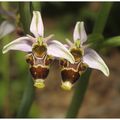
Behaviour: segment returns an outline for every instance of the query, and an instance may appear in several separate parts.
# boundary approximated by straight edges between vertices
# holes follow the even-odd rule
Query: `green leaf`
[[[120,36],[117,36],[110,38],[104,41],[101,46],[103,47],[101,48],[108,47],[115,47],[120,46]]]

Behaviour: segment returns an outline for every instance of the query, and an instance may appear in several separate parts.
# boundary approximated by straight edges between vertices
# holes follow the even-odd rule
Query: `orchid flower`
[[[30,67],[30,71],[34,80],[34,86],[38,88],[42,88],[45,86],[44,83],[44,79],[48,76],[49,70],[50,65],[54,58],[63,58],[71,62],[72,63],[74,63],[74,58],[67,48],[65,48],[63,44],[56,40],[50,40],[52,37],[52,35],[51,35],[46,38],[44,38],[44,28],[40,12],[38,11],[33,11],[33,16],[30,27],[30,31],[33,33],[34,37],[33,37],[29,35],[24,36],[17,39],[6,45],[3,49],[3,53],[5,53],[9,51],[10,50],[18,50],[23,51],[28,53],[26,56],[26,60]]]
[[[97,52],[92,49],[87,47],[89,45],[84,45],[84,41],[85,43],[87,40],[87,35],[85,31],[84,24],[83,22],[77,22],[74,29],[73,36],[74,43],[67,39],[66,40],[68,44],[67,49],[68,47],[71,53],[74,57],[75,58],[75,62],[74,64],[67,62],[69,61],[63,60],[62,59],[61,63],[60,63],[62,67],[61,71],[62,81],[62,88],[68,90],[70,90],[74,83],[78,80],[80,76],[88,67],[91,68],[97,69],[101,71],[104,75],[109,76],[109,70],[107,66],[102,59],[98,54]]]

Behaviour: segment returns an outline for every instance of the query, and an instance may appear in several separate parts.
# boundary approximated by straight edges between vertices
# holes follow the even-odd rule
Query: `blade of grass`
[[[66,117],[67,118],[74,118],[76,117],[78,113],[84,98],[84,96],[86,92],[88,83],[89,82],[89,78],[91,71],[87,70],[89,71],[86,71],[86,73],[82,75],[78,83],[78,85],[75,90],[72,100],[68,109],[68,111]],[[102,34],[106,24],[108,16],[110,12],[111,6],[112,8],[112,3],[108,3],[109,2],[105,3],[102,3],[102,7],[98,15],[98,18],[96,20],[93,31],[92,35],[93,34],[97,33],[98,34]]]

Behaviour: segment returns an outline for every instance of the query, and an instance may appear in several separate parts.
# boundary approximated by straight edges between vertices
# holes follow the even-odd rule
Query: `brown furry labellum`
[[[64,59],[62,59],[60,60],[61,72],[62,81],[62,85],[61,87],[66,90],[70,90],[74,83],[76,83],[76,82],[80,77],[83,72],[85,72],[86,68],[87,70],[88,65],[82,62],[83,61],[82,58],[82,53],[81,53],[82,51],[78,49],[74,49],[76,48],[70,50],[70,51],[72,55],[73,55],[75,59],[75,63],[73,64],[72,64],[68,61]]]
[[[49,69],[50,65],[51,64],[53,60],[51,56],[47,55],[46,52],[47,50],[45,45],[38,46],[40,45],[37,44],[33,46],[33,50],[32,53],[31,53],[26,56],[26,60],[29,65],[30,68],[30,72],[34,80],[34,86],[38,88],[42,88],[46,85],[44,85],[44,81],[47,77],[49,73]]]

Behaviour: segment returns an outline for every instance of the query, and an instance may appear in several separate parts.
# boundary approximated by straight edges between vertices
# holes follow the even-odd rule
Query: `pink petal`
[[[84,22],[77,22],[74,29],[73,37],[74,43],[76,40],[80,40],[82,45],[87,39],[87,35],[84,27]]]
[[[87,64],[89,64],[87,65],[91,68],[97,69],[101,71],[107,76],[109,76],[109,70],[107,66],[100,56],[92,49],[88,48],[90,49],[85,49],[85,54],[83,58],[83,61]]]
[[[3,54],[9,51],[10,50],[18,50],[26,52],[31,52],[32,51],[32,47],[31,47],[33,43],[33,41],[27,37],[21,37],[11,42],[3,47]]]
[[[43,37],[44,35],[44,28],[41,15],[39,11],[33,11],[33,16],[30,27],[30,31],[33,33],[35,37],[41,37],[39,36]]]
[[[67,44],[64,44],[64,47],[68,49],[71,47]]]
[[[47,51],[49,55],[51,55],[55,57],[58,57],[66,59],[72,63],[76,62],[75,61],[74,58],[67,48],[65,48],[63,44],[58,41],[54,40],[50,42],[49,43],[47,49],[49,50]]]

